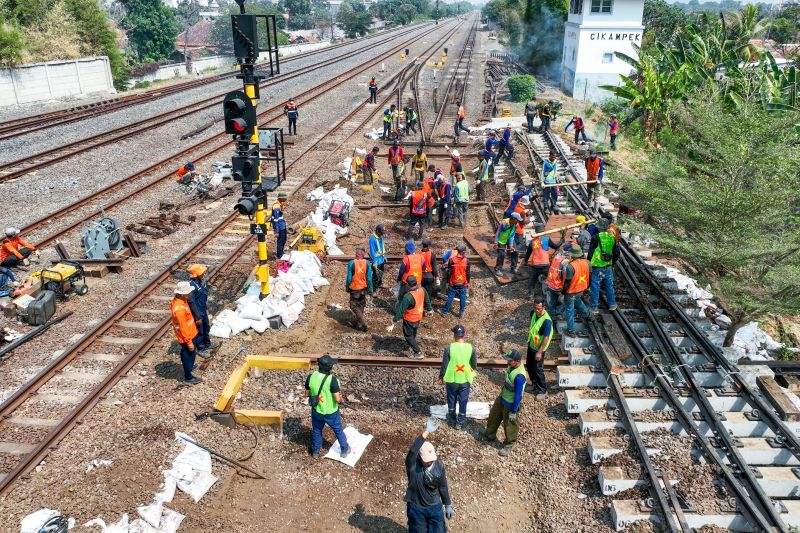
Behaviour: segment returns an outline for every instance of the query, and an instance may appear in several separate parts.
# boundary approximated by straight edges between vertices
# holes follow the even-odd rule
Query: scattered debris
[[[86,473],[91,472],[92,470],[106,466],[109,466],[114,462],[110,460],[95,459],[88,463]]]

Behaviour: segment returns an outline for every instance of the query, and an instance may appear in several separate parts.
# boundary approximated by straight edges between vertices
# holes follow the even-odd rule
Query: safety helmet
[[[186,163],[186,168],[189,170],[194,170],[195,168],[194,162],[190,161]]]
[[[13,227],[9,227],[5,229],[5,235],[8,237],[13,237],[19,233],[19,229]]]
[[[208,268],[206,265],[200,264],[192,264],[186,269],[192,278],[198,278],[207,272]]]

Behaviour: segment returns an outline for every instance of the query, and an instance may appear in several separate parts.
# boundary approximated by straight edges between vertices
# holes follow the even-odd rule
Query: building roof
[[[214,22],[211,20],[201,20],[177,36],[175,40],[175,46],[176,50],[183,50],[184,46],[188,49],[206,48],[214,51],[216,47],[211,40],[211,32]]]

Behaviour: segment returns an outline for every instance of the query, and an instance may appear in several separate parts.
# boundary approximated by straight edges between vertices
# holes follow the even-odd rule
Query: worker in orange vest
[[[296,125],[297,119],[299,115],[299,111],[294,99],[290,99],[288,103],[284,106],[283,113],[287,116],[288,120],[288,135],[297,135]]]
[[[423,184],[423,191],[428,195],[426,219],[428,226],[431,230],[434,226],[433,219],[433,211],[438,199],[437,186],[437,174],[435,174],[435,166],[434,169],[434,174],[426,176],[423,175],[422,186]]]
[[[19,237],[20,230],[14,227],[10,227],[5,229],[5,234],[0,247],[0,263],[3,267],[12,268],[19,268],[25,270],[30,263],[29,257],[37,248]]]
[[[559,275],[563,281],[564,308],[567,322],[568,334],[573,336],[577,334],[574,322],[575,308],[576,306],[586,320],[590,315],[589,310],[581,298],[590,284],[590,264],[584,257],[581,247],[573,246],[570,252],[570,260],[562,262]]]
[[[178,169],[176,173],[179,183],[183,185],[189,185],[194,177],[196,176],[195,167],[194,163],[191,160]]]
[[[416,340],[418,329],[424,314],[432,315],[432,308],[429,294],[417,282],[417,278],[411,274],[407,279],[408,291],[400,300],[395,311],[394,323],[386,329],[390,333],[394,330],[395,324],[402,319],[403,323],[403,336],[409,348],[405,353],[409,358],[420,359],[424,357]]]
[[[387,155],[387,164],[391,167],[393,179],[396,190],[395,200],[400,199],[403,195],[401,192],[402,185],[401,180],[401,175],[404,171],[401,167],[405,158],[405,154],[402,146],[399,146],[399,142],[395,139],[392,145],[388,150]]]
[[[180,346],[180,354],[184,375],[184,382],[193,385],[201,382],[202,380],[192,375],[196,356],[194,340],[198,333],[196,325],[188,300],[194,289],[188,281],[181,281],[176,286],[173,300],[171,301],[170,308],[172,327]]]
[[[460,243],[446,261],[446,271],[449,275],[448,286],[448,292],[446,304],[440,312],[443,316],[449,314],[456,296],[458,296],[460,307],[458,317],[462,318],[466,309],[468,292],[470,277],[470,265],[469,260],[466,256],[466,244]]]
[[[604,174],[604,160],[597,156],[597,151],[592,148],[589,152],[589,156],[585,161],[585,167],[587,175],[587,181],[594,182],[587,184],[586,188],[590,207],[599,193],[599,187],[603,180]]]
[[[470,132],[469,128],[465,127],[463,124],[465,117],[465,111],[464,106],[462,100],[456,100],[456,104],[458,107],[458,112],[456,121],[454,125],[454,139],[457,143],[460,131]]]
[[[564,310],[564,305],[559,303],[564,283],[562,276],[561,266],[570,256],[573,247],[580,247],[573,242],[568,242],[563,244],[560,250],[552,258],[546,278],[545,283],[545,291],[547,296],[548,308],[548,313],[553,317],[563,314]]]
[[[537,282],[544,283],[549,271],[552,251],[557,250],[564,242],[566,230],[562,228],[561,233],[561,241],[556,242],[546,235],[542,235],[532,238],[527,247],[525,258],[526,263],[531,267],[531,275],[528,286],[528,298],[533,298],[535,291]],[[545,228],[544,224],[537,222],[534,226],[535,235],[544,232]]]
[[[367,331],[368,327],[364,316],[367,300],[367,294],[374,295],[372,264],[365,258],[366,254],[364,247],[357,247],[355,253],[355,258],[348,263],[345,289],[350,295],[349,306],[355,316],[355,328],[362,331]]]
[[[398,270],[397,282],[401,282],[400,298],[408,291],[408,278],[413,275],[418,280],[423,280],[423,273],[427,268],[427,263],[425,258],[422,254],[417,252],[414,242],[409,240],[405,246],[405,254]]]
[[[575,134],[574,141],[577,145],[581,135],[583,140],[586,144],[588,141],[585,131],[585,123],[581,116],[574,115],[570,121],[565,128],[565,133],[569,127],[574,125],[574,130]]]
[[[420,253],[424,260],[425,265],[422,270],[422,285],[426,290],[431,298],[435,298],[438,290],[438,281],[439,275],[436,257],[431,247],[432,243],[431,239],[426,238],[422,240],[422,250]]]
[[[369,93],[370,91],[369,103],[377,103],[377,99],[378,85],[375,77],[372,77],[369,83]]]
[[[610,141],[610,146],[611,150],[616,150],[616,138],[618,134],[619,127],[619,123],[616,115],[612,113],[611,118],[608,124],[609,125]]]
[[[420,240],[423,236],[425,224],[425,220],[429,211],[428,207],[430,196],[425,192],[423,183],[419,182],[415,185],[415,190],[410,194],[409,201],[410,219],[408,229],[406,235],[406,239],[411,240],[414,228],[418,223],[420,228],[418,237]]]

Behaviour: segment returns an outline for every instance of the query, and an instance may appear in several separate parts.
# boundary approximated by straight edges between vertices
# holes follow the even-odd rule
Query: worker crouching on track
[[[177,181],[182,185],[189,185],[194,177],[196,176],[195,167],[194,163],[191,160],[184,165],[179,168],[176,173],[178,179]]]
[[[188,300],[194,289],[188,281],[182,281],[177,284],[174,297],[170,305],[171,318],[172,326],[180,346],[180,354],[184,375],[184,382],[193,385],[201,382],[202,380],[192,375],[196,356],[194,340],[198,334],[198,330]]]
[[[444,349],[442,362],[439,375],[439,382],[445,382],[448,410],[447,420],[451,425],[455,425],[456,429],[462,429],[466,421],[466,414],[470,387],[477,371],[477,352],[470,343],[465,342],[465,329],[461,324],[457,324],[452,330],[455,339]],[[456,416],[456,403],[458,403],[458,413]]]
[[[346,285],[345,290],[349,293],[350,297],[349,306],[355,316],[355,323],[354,327],[362,331],[367,331],[368,327],[365,317],[365,312],[367,301],[367,294],[374,295],[372,263],[365,258],[366,253],[363,247],[358,247],[355,252],[355,258],[348,263]]]
[[[284,254],[287,237],[287,225],[284,216],[284,212],[287,200],[287,194],[284,192],[279,192],[277,201],[272,206],[271,218],[272,228],[276,237],[276,259],[281,259]]]
[[[36,251],[36,247],[19,237],[20,230],[16,228],[10,227],[5,229],[5,234],[0,247],[0,264],[5,267],[10,268],[18,268],[27,267],[30,263],[30,255]]]
[[[424,358],[416,339],[419,326],[422,320],[424,313],[428,315],[432,314],[432,308],[429,295],[425,289],[418,285],[416,277],[412,275],[407,278],[408,291],[400,300],[397,306],[394,319],[395,323],[403,320],[403,336],[409,348],[405,353],[409,358],[416,359],[420,359]],[[394,329],[395,325],[394,323],[386,330],[391,333]]]
[[[205,281],[205,276],[208,270],[208,266],[201,264],[194,264],[189,266],[187,270],[190,276],[189,282],[193,289],[188,300],[195,319],[198,331],[197,336],[194,341],[196,351],[202,356],[202,352],[210,348],[214,348],[211,342],[210,335],[210,323],[208,313],[208,287]]]
[[[537,296],[534,300],[534,308],[531,313],[531,318],[527,343],[526,370],[533,384],[525,390],[536,394],[536,400],[544,400],[547,391],[544,369],[544,357],[552,339],[554,330],[552,320],[546,309],[543,297]]]
[[[408,487],[404,497],[407,507],[408,533],[442,533],[446,531],[442,507],[446,507],[444,515],[449,519],[453,517],[454,513],[450,497],[447,479],[443,462],[437,459],[437,455],[434,447],[427,439],[436,429],[435,424],[428,422],[428,428],[412,443],[405,460],[405,464],[408,480]]]
[[[339,404],[343,401],[338,380],[332,373],[332,368],[338,362],[327,354],[318,359],[318,369],[307,377],[305,383],[305,389],[311,409],[311,423],[312,427],[311,444],[311,454],[314,459],[319,457],[322,444],[322,433],[326,424],[331,427],[339,443],[341,451],[340,456],[345,459],[349,454],[350,448],[342,426],[342,422]]]
[[[513,348],[509,353],[503,356],[508,362],[505,372],[505,379],[500,394],[496,399],[491,407],[484,436],[487,441],[492,443],[497,441],[497,431],[502,423],[505,435],[504,447],[498,452],[502,456],[508,456],[517,440],[519,427],[518,416],[527,379],[526,370],[521,360],[521,353]]]

